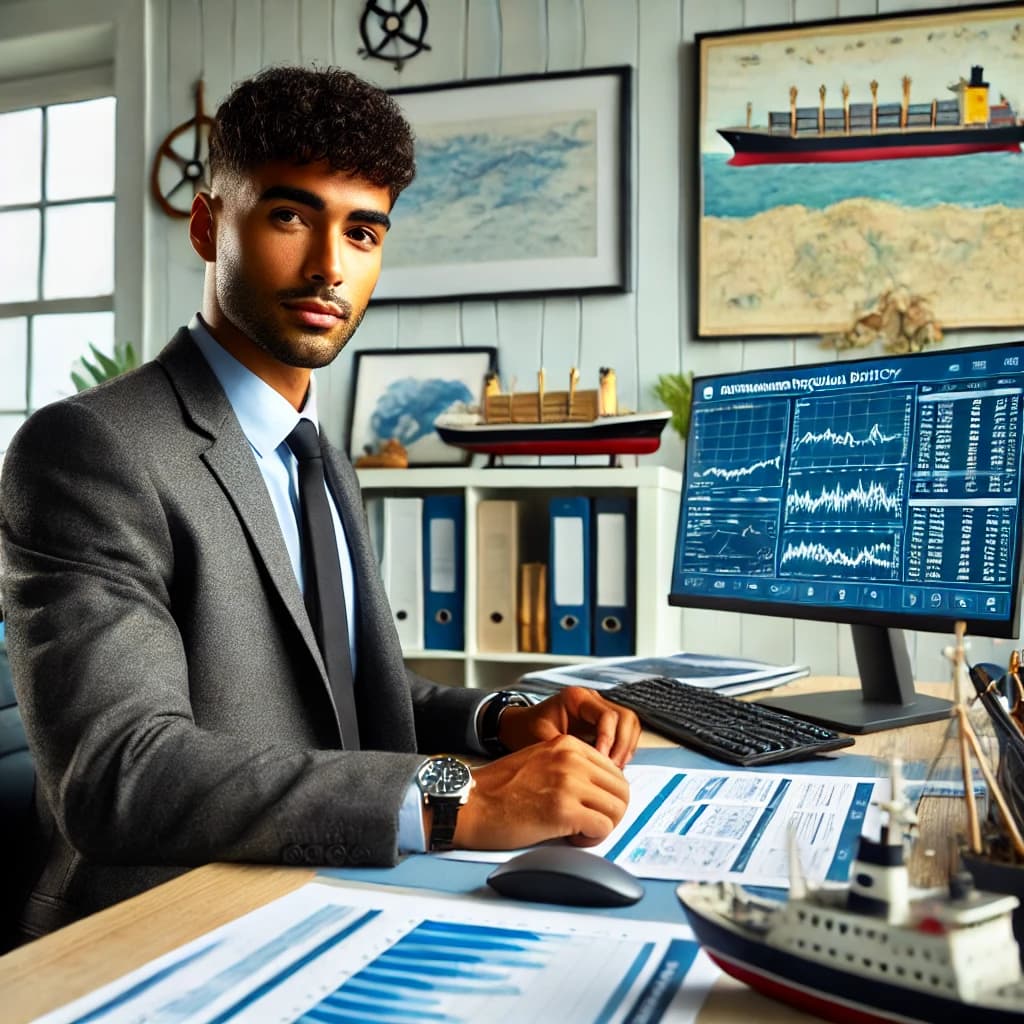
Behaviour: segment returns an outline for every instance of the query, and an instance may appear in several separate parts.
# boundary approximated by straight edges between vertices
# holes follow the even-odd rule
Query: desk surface
[[[3,994],[3,1017],[11,1024],[31,1020],[235,918],[301,886],[316,874],[312,869],[271,866],[212,864],[198,869],[21,948],[0,958],[0,990]],[[945,879],[951,852],[949,838],[963,829],[962,802],[946,798],[925,798],[920,806],[920,835],[911,859],[911,876],[921,885],[939,884]],[[860,737],[847,752],[884,757],[899,755],[906,761],[956,757],[955,743],[944,743],[948,722],[942,721]],[[697,1019],[704,1024],[741,1020],[776,1021],[810,1021],[815,1019],[763,998],[731,978],[722,977]],[[854,686],[854,681],[818,679],[791,683],[786,693]],[[952,696],[949,685],[932,684],[920,688],[939,696]],[[644,746],[666,745],[660,737],[648,736]]]

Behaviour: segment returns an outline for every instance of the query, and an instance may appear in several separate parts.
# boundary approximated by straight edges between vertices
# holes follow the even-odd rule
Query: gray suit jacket
[[[398,812],[423,751],[461,750],[479,693],[432,684],[407,672],[370,544],[354,470],[333,448],[325,461],[350,544],[358,594],[356,697],[363,751],[340,751],[337,719],[321,659],[265,484],[227,398],[184,328],[153,362],[104,385],[39,410],[22,428],[8,450],[0,486],[7,643],[17,694],[39,773],[39,820],[51,836],[49,853],[22,922],[29,933],[40,932],[134,894],[189,867],[216,860],[348,865],[395,862]]]

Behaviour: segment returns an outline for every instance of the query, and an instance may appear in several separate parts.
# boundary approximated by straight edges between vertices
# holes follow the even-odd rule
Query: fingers
[[[595,728],[594,747],[607,756],[621,768],[632,759],[641,734],[641,725],[635,713],[628,709],[608,701],[593,691],[582,688],[573,687],[563,691],[571,713]]]
[[[629,787],[620,769],[602,753],[573,737],[562,734],[495,761],[475,771],[476,785],[459,816],[455,842],[464,848],[493,849],[513,848],[559,837],[576,837],[575,842],[595,842],[606,837],[623,816],[628,805]]]

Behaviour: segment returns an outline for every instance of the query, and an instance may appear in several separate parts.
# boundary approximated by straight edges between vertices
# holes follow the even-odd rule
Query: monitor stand
[[[855,624],[851,628],[861,684],[861,690],[824,692],[762,699],[758,703],[843,732],[862,734],[938,720],[950,717],[953,705],[950,701],[916,693],[907,646],[902,630]]]

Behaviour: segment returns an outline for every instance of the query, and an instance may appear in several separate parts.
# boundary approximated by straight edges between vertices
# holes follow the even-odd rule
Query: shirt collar
[[[223,388],[244,433],[259,457],[266,457],[282,443],[301,418],[310,419],[319,430],[316,396],[316,383],[312,375],[306,401],[300,415],[287,400],[222,347],[211,334],[208,328],[198,313],[189,321],[188,330]]]

